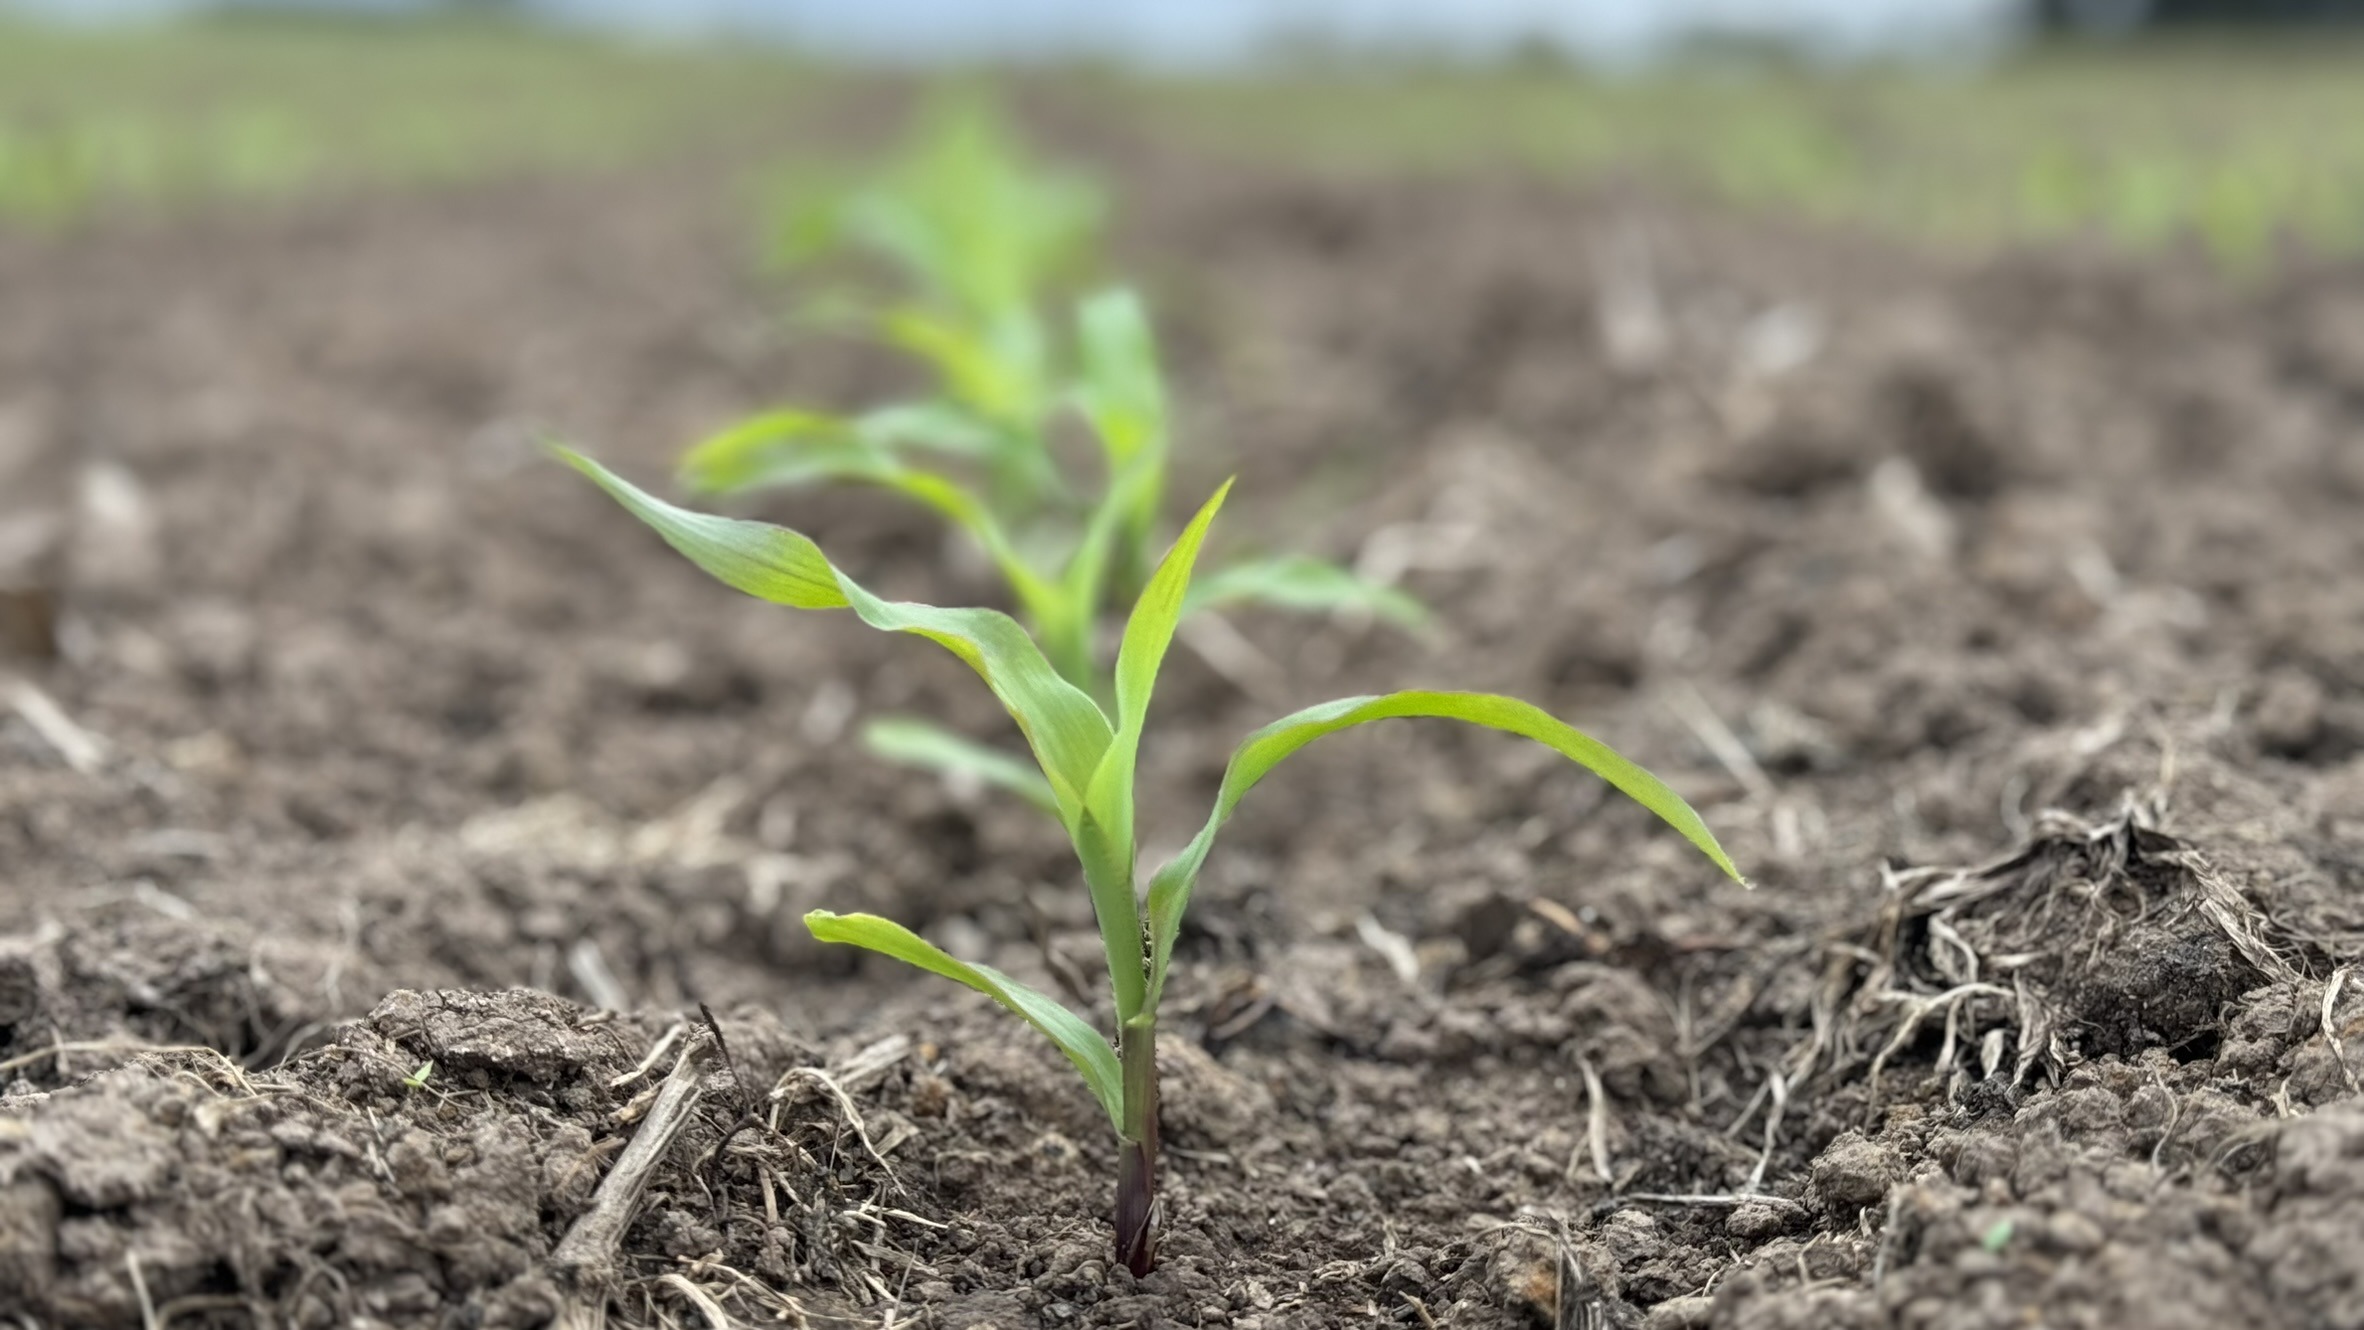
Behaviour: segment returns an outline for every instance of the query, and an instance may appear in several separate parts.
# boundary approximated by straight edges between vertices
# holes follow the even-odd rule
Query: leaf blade
[[[1126,622],[1114,674],[1116,708],[1115,737],[1092,780],[1096,806],[1105,787],[1113,812],[1115,795],[1123,793],[1124,825],[1129,833],[1133,769],[1158,673],[1182,617],[1195,565],[1213,520],[1225,502],[1233,482],[1227,479],[1194,515],[1149,578]]]
[[[1255,604],[1301,612],[1363,609],[1406,628],[1419,628],[1430,620],[1426,606],[1408,593],[1367,581],[1338,564],[1304,555],[1285,555],[1231,563],[1193,586],[1185,613],[1240,604]]]
[[[554,444],[553,452],[600,487],[680,553],[726,585],[761,599],[801,609],[847,608],[851,604],[833,568],[811,540],[785,528],[692,512],[657,500],[584,455]]]
[[[823,413],[788,408],[760,413],[737,422],[705,438],[685,453],[678,467],[679,481],[695,492],[712,494],[729,493],[760,486],[797,484],[807,479],[796,470],[803,454],[821,445],[839,444],[853,433],[852,422]]]
[[[1078,405],[1100,435],[1113,473],[1120,472],[1141,451],[1162,446],[1167,432],[1168,408],[1155,337],[1140,295],[1128,288],[1114,288],[1086,297],[1077,306],[1077,346],[1082,380],[1075,393]]]
[[[1169,412],[1157,343],[1145,308],[1136,291],[1117,287],[1085,298],[1076,309],[1076,338],[1081,379],[1072,398],[1101,443],[1110,486],[1106,502],[1121,507],[1126,565],[1119,576],[1128,584],[1142,576],[1163,499],[1169,434]],[[1131,491],[1120,499],[1119,487]]]
[[[792,412],[775,414],[786,432],[767,436],[756,420],[709,442],[722,444],[702,460],[700,473],[690,477],[693,489],[742,489],[757,485],[790,486],[828,480],[853,481],[888,489],[930,509],[978,542],[1029,617],[1045,623],[1067,612],[1062,587],[1035,568],[1018,550],[990,506],[965,485],[942,472],[907,464],[887,445],[866,438],[855,423]],[[705,483],[717,477],[735,482],[724,487]],[[684,463],[685,476],[696,458]]]
[[[1059,816],[1058,799],[1050,783],[1036,767],[1009,754],[913,716],[876,717],[863,728],[862,741],[875,753],[898,763],[948,774],[966,774],[993,788],[1015,794],[1055,817]]]
[[[736,422],[702,439],[684,454],[676,472],[682,485],[699,494],[725,494],[763,487],[785,487],[846,477],[841,459],[863,444],[880,458],[900,462],[900,451],[906,448],[973,460],[989,458],[998,447],[993,429],[954,405],[935,402],[912,402],[892,405],[851,417],[795,408],[765,411]]]
[[[807,536],[772,524],[692,512],[657,499],[580,453],[554,445],[555,454],[584,474],[686,557],[725,584],[764,600],[806,609],[850,608],[870,627],[927,637],[958,656],[980,676],[1020,727],[1057,798],[1063,819],[1073,826],[1081,821],[1084,793],[1114,733],[1106,717],[1091,698],[1053,670],[1033,638],[1009,615],[986,609],[940,607],[882,600],[833,566]]]
[[[987,966],[962,962],[902,926],[879,916],[815,910],[804,916],[808,931],[819,941],[862,947],[958,982],[995,999],[1047,1036],[1073,1063],[1115,1125],[1122,1121],[1122,1068],[1108,1042],[1083,1019],[1051,997]]]
[[[1140,915],[1135,883],[1135,769],[1157,673],[1179,623],[1193,568],[1209,529],[1232,487],[1228,479],[1203,505],[1165,555],[1138,598],[1125,626],[1114,675],[1117,713],[1113,736],[1092,776],[1084,801],[1086,837],[1079,837],[1079,849],[1085,849],[1087,878],[1100,922],[1120,1018],[1129,1019],[1141,1009],[1147,990],[1141,955]]]
[[[1376,720],[1424,717],[1458,720],[1539,741],[1601,777],[1674,828],[1730,877],[1747,884],[1699,815],[1657,777],[1604,744],[1526,702],[1494,694],[1413,690],[1388,694],[1345,698],[1299,710],[1253,732],[1234,750],[1208,821],[1183,851],[1153,876],[1148,903],[1152,944],[1149,1003],[1152,1011],[1161,996],[1172,948],[1189,895],[1218,834],[1247,792],[1281,761],[1321,737]]]

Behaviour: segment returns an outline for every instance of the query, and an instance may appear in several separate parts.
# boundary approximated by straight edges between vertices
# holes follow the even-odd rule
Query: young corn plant
[[[1740,876],[1699,815],[1656,777],[1606,746],[1524,701],[1486,693],[1411,691],[1338,699],[1285,716],[1249,734],[1230,757],[1213,809],[1193,839],[1140,890],[1136,875],[1135,763],[1158,670],[1188,603],[1194,565],[1229,483],[1205,503],[1149,576],[1125,625],[1116,659],[1111,707],[1062,677],[1014,618],[989,610],[882,601],[830,563],[813,541],[787,528],[687,511],[656,499],[576,453],[561,455],[707,573],[742,592],[797,609],[848,609],[875,629],[921,635],[947,648],[976,671],[1015,720],[1034,758],[1037,798],[1058,817],[1071,839],[1099,924],[1112,994],[1114,1042],[1064,1004],[991,968],[959,960],[885,917],[814,910],[805,923],[817,939],[867,948],[974,988],[1001,1003],[1047,1036],[1072,1063],[1106,1113],[1119,1142],[1114,1219],[1116,1256],[1138,1276],[1155,1266],[1158,1136],[1157,1017],[1184,911],[1219,832],[1248,791],[1284,759],[1318,738],[1373,721],[1409,716],[1453,719],[1534,739],[1599,775],[1677,830],[1726,874]]]
[[[1129,291],[1108,291],[1082,301],[1077,312],[1078,379],[1066,394],[1098,440],[1105,487],[1088,505],[1072,497],[1078,487],[1049,460],[1049,416],[1016,425],[987,426],[951,397],[897,405],[855,418],[801,411],[773,413],[740,423],[695,447],[684,460],[681,478],[692,491],[717,496],[764,488],[852,482],[884,488],[929,509],[979,547],[1062,676],[1088,690],[1105,691],[1096,638],[1106,600],[1129,576],[1136,584],[1162,499],[1167,462],[1166,402],[1153,338],[1141,302]],[[994,479],[980,486],[969,477],[979,471]],[[1022,449],[991,441],[1023,438]]]
[[[1063,407],[1061,347],[1045,308],[1093,264],[1103,204],[1091,182],[1032,162],[1004,120],[982,99],[939,100],[925,112],[907,149],[874,177],[843,188],[810,192],[798,181],[776,239],[774,261],[796,271],[827,258],[855,258],[893,275],[883,290],[836,293],[810,311],[819,322],[854,330],[913,357],[936,384],[933,398],[854,415],[788,410],[755,416],[699,446],[684,460],[684,477],[712,492],[839,478],[890,482],[853,472],[832,474],[833,460],[859,467],[854,451],[953,459],[985,472],[994,511],[1003,521],[1027,523],[1080,501],[1047,444],[1051,423]]]
[[[1089,183],[1035,164],[985,102],[963,101],[938,105],[905,155],[874,180],[799,210],[781,255],[796,264],[841,251],[868,257],[897,275],[899,295],[835,300],[834,317],[919,360],[933,385],[927,397],[848,415],[797,407],[756,415],[697,445],[684,457],[680,477],[690,490],[714,496],[771,487],[851,483],[882,487],[929,509],[981,549],[1057,673],[1105,704],[1114,697],[1101,630],[1139,590],[1154,556],[1170,458],[1168,402],[1156,339],[1140,298],[1120,287],[1080,295],[1064,327],[1043,312],[1067,300],[1076,275],[1094,266],[1101,206]],[[1237,561],[1197,585],[1187,612],[1251,603],[1315,613],[1354,607],[1409,628],[1425,618],[1417,601],[1318,558],[1285,556]],[[1036,781],[984,747],[918,718],[874,720],[863,735],[873,750],[908,763],[956,772],[1040,799]],[[1071,460],[1052,446],[1060,423],[1073,418],[1086,428],[1097,455]]]

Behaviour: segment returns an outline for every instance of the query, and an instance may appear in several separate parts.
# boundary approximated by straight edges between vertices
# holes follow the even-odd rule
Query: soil
[[[2364,1327],[2364,432],[2364,267],[2304,266],[2260,287],[2074,249],[1968,258],[1527,180],[1322,180],[1072,126],[1125,203],[1121,244],[1168,314],[1190,449],[1175,504],[1240,471],[1226,549],[1269,533],[1401,579],[1438,609],[1433,634],[1247,614],[1174,657],[1143,764],[1150,858],[1201,819],[1230,743],[1287,704],[1419,684],[1510,690],[1592,729],[1674,782],[1757,881],[1745,892],[1585,774],[1502,737],[1415,724],[1344,735],[1295,759],[1246,804],[1202,883],[1167,1013],[1163,1265],[1139,1281],[1110,1261],[1111,1137],[1060,1056],[979,996],[804,939],[805,908],[876,909],[1039,984],[1095,965],[1089,911],[1061,836],[1027,808],[881,765],[849,738],[863,714],[915,710],[1006,741],[1008,722],[942,652],[732,597],[534,450],[554,430],[648,478],[701,430],[778,400],[874,401],[897,373],[866,351],[784,332],[715,180],[688,167],[0,243],[0,451],[80,515],[55,560],[56,659],[19,661],[0,732],[0,1306],[32,1326],[709,1326],[771,1320],[951,1326]],[[927,522],[874,495],[764,502],[891,593],[984,596]]]

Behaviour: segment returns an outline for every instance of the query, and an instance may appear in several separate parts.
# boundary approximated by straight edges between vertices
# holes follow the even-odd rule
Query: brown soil
[[[975,996],[803,940],[806,907],[882,909],[1024,977],[1097,952],[1068,852],[1028,811],[881,766],[843,736],[863,712],[916,709],[1004,735],[983,690],[924,645],[734,599],[531,448],[549,426],[648,476],[700,429],[783,396],[862,400],[893,381],[868,355],[778,334],[712,181],[683,174],[350,205],[49,243],[0,241],[0,452],[79,454],[83,518],[67,554],[57,659],[22,675],[104,751],[81,751],[22,687],[0,715],[0,1307],[36,1325],[529,1326],[566,1313],[628,1327],[772,1319],[931,1325],[2364,1326],[2364,674],[2364,270],[2311,270],[2261,292],[2087,254],[1957,262],[1539,185],[1319,183],[1102,141],[1129,217],[1123,243],[1169,309],[1195,452],[1177,504],[1236,465],[1235,546],[1264,531],[1403,571],[1444,625],[1419,643],[1354,625],[1240,618],[1262,663],[1177,653],[1144,766],[1153,854],[1198,821],[1229,743],[1284,703],[1419,683],[1509,689],[1589,726],[1670,777],[1760,883],[1743,893],[1589,778],[1509,741],[1440,727],[1383,727],[1307,752],[1249,802],[1202,886],[1168,1015],[1164,1268],[1138,1282],[1109,1261],[1112,1141],[1058,1055]],[[770,505],[889,590],[973,596],[928,525],[880,499],[836,496]],[[701,1090],[611,1251],[566,1236],[691,1081]]]

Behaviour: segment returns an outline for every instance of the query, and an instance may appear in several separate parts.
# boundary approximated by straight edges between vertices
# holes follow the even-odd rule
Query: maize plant
[[[1056,672],[1105,703],[1114,684],[1101,655],[1103,622],[1139,591],[1154,553],[1170,460],[1170,413],[1159,349],[1143,301],[1121,286],[1078,295],[1064,324],[1044,312],[1068,298],[1076,274],[1091,267],[1101,213],[1097,194],[1083,181],[1032,164],[1002,122],[978,102],[940,107],[906,154],[877,179],[799,209],[782,251],[797,263],[836,251],[864,255],[893,274],[892,294],[832,301],[831,316],[918,360],[933,388],[926,397],[850,414],[802,408],[769,411],[735,424],[692,448],[680,476],[690,490],[714,496],[770,487],[852,483],[882,487],[929,509],[981,550]],[[1318,558],[1288,555],[1233,562],[1200,583],[1187,612],[1253,602],[1306,613],[1355,607],[1408,627],[1425,617],[1417,601]],[[871,747],[892,757],[1026,790],[987,749],[917,718],[887,718],[866,730]],[[1064,420],[1080,423],[1097,446],[1089,464],[1066,463],[1051,443]]]
[[[957,959],[895,922],[873,915],[812,911],[805,921],[815,938],[876,951],[984,992],[1046,1035],[1073,1064],[1105,1112],[1118,1142],[1114,1227],[1116,1256],[1138,1276],[1155,1266],[1158,1137],[1157,1014],[1172,968],[1173,949],[1195,883],[1220,831],[1247,792],[1281,761],[1318,738],[1373,721],[1411,716],[1453,719],[1533,739],[1597,774],[1671,825],[1728,876],[1740,875],[1698,814],[1656,777],[1603,744],[1523,701],[1487,693],[1412,691],[1338,699],[1287,715],[1249,734],[1232,754],[1209,817],[1182,852],[1138,883],[1134,770],[1157,674],[1186,607],[1196,559],[1229,485],[1208,499],[1149,576],[1122,631],[1109,705],[1062,676],[1019,622],[1000,611],[884,601],[835,567],[809,538],[784,527],[687,511],[652,497],[581,455],[560,454],[703,570],[736,590],[796,609],[848,609],[872,628],[924,636],[949,650],[974,670],[1015,720],[1032,753],[1031,790],[1067,831],[1096,915],[1110,978],[1112,1039],[1061,1002],[990,967]]]

